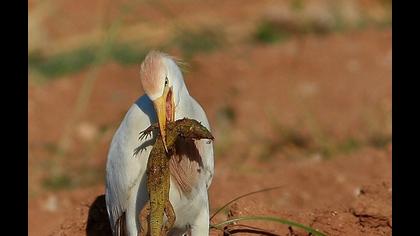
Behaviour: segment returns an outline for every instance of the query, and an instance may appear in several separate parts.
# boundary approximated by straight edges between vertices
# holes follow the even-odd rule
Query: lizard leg
[[[147,221],[149,214],[150,216],[150,201],[151,200],[147,201],[140,213],[140,221],[141,227],[140,231],[139,236],[146,236],[148,231],[148,219]]]
[[[140,135],[138,139],[140,140],[144,140],[142,139],[147,138],[147,136],[151,135],[151,134],[153,131],[158,129],[159,127],[158,123],[155,123],[151,125],[147,128],[138,134]]]
[[[164,210],[166,215],[168,219],[166,223],[162,232],[162,235],[166,235],[173,226],[176,220],[176,216],[172,205],[169,200],[168,200],[165,205],[165,206]]]

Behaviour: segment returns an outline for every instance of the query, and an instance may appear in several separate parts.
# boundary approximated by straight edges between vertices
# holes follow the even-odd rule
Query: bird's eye
[[[167,86],[169,82],[167,77],[165,77],[165,84],[163,85]]]

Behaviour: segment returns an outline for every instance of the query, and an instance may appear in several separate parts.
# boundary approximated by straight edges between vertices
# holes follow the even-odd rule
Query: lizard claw
[[[143,131],[138,134],[140,135],[138,139],[138,140],[142,140],[148,137],[149,136],[151,136],[153,131],[158,128],[158,125],[157,124],[153,124],[147,128]]]
[[[144,131],[143,131],[139,133],[139,137],[138,140],[142,140],[146,139],[150,134],[151,136],[151,132],[147,132],[146,130]]]

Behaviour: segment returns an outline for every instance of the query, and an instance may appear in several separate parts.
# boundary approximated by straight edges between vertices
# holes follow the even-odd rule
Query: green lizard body
[[[166,138],[168,153],[165,150],[163,143],[162,137],[158,131],[155,143],[150,153],[147,165],[146,176],[147,174],[147,187],[149,194],[149,200],[143,208],[140,214],[141,228],[140,235],[145,235],[149,230],[150,236],[159,236],[166,235],[171,228],[172,228],[176,218],[173,208],[169,200],[170,177],[169,164],[170,158],[175,151],[175,143],[178,138],[205,139],[213,139],[213,137],[209,131],[197,121],[195,120],[185,118],[177,121],[167,123]],[[154,124],[142,132],[140,138],[142,138],[150,134],[154,130],[158,129],[158,124]],[[163,227],[164,212],[168,219],[165,225]],[[149,225],[147,221],[147,216],[150,216]]]

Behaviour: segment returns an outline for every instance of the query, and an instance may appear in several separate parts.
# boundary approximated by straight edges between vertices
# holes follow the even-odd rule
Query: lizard
[[[176,218],[173,208],[169,200],[170,177],[169,164],[170,158],[175,151],[175,143],[178,138],[205,139],[215,140],[208,129],[202,125],[198,121],[191,119],[185,118],[167,123],[166,132],[166,143],[168,152],[166,152],[161,135],[157,131],[157,137],[149,156],[146,172],[147,178],[146,184],[149,194],[149,199],[144,206],[140,213],[141,230],[138,235],[146,235],[150,227],[150,236],[159,236],[166,235],[173,226],[175,222]],[[156,122],[140,133],[139,139],[143,139],[159,128]],[[165,225],[163,225],[163,219],[165,213],[168,219]],[[150,225],[148,224],[147,219],[148,215],[150,217],[149,221]]]

